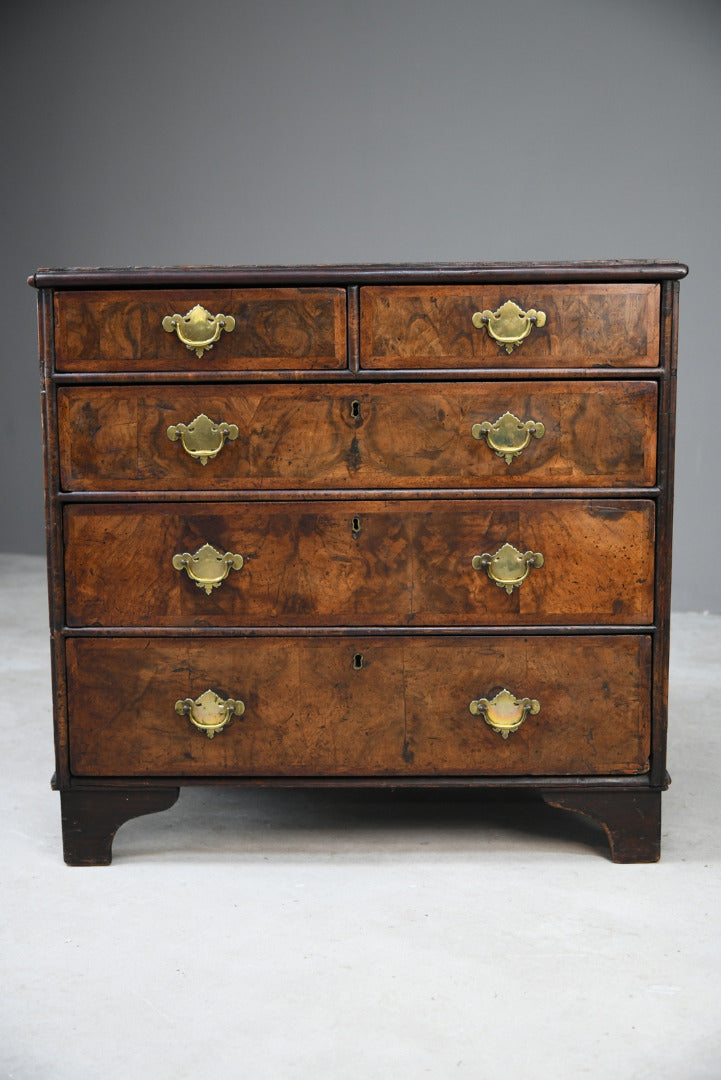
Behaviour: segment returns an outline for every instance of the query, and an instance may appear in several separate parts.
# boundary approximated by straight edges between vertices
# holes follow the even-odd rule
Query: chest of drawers
[[[587,815],[604,826],[615,861],[652,861],[659,857],[661,794],[668,782],[665,759],[677,303],[681,264],[615,262],[590,264],[40,270],[30,279],[39,291],[56,752],[66,862],[107,864],[116,828],[132,817],[168,808],[185,784],[466,787],[537,791],[550,804]]]

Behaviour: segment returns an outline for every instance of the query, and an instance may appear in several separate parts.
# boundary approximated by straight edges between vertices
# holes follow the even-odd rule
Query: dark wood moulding
[[[367,264],[363,265],[343,264],[320,266],[264,266],[202,267],[194,266],[130,268],[95,268],[39,269],[28,278],[28,283],[38,288],[54,288],[177,287],[202,285],[223,287],[259,285],[374,284],[396,283],[491,282],[636,282],[683,278],[688,272],[688,267],[682,263],[648,260],[608,260],[600,262],[587,261],[518,263],[508,262],[486,263]]]
[[[328,371],[301,369],[274,371],[244,370],[241,377],[237,371],[208,370],[151,372],[147,371],[127,371],[111,373],[89,372],[56,373],[53,380],[58,385],[127,385],[149,383],[160,385],[170,383],[177,384],[268,383],[315,383],[328,381]],[[370,370],[340,369],[332,373],[334,382],[347,385],[407,382],[420,383],[428,382],[473,381],[479,383],[501,380],[511,383],[529,380],[539,381],[548,379],[549,371],[544,369],[496,367],[475,370],[471,368],[446,368]],[[622,368],[594,366],[582,368],[564,368],[557,373],[565,380],[590,381],[630,380],[663,382],[667,372],[658,368]]]

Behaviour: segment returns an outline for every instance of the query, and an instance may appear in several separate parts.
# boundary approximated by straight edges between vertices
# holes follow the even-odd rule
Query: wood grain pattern
[[[191,290],[132,290],[116,292],[91,291],[61,292],[55,295],[56,327],[56,369],[61,372],[160,371],[310,369],[338,369],[346,366],[346,331],[345,290],[328,288],[242,289],[211,290],[202,288]],[[209,352],[198,358],[161,325],[164,315],[185,314],[198,303],[214,314],[234,315],[237,324],[231,333],[224,332]]]
[[[72,505],[65,508],[67,616],[68,626],[166,627],[209,626],[436,626],[646,624],[653,622],[654,504],[647,500],[390,501],[375,502],[357,498],[348,502],[175,504],[145,505]],[[546,562],[509,595],[470,564],[474,554],[495,553],[505,543],[543,553]],[[243,555],[244,564],[208,595],[171,564],[174,553],[194,552],[207,541],[219,550]]]
[[[71,766],[74,774],[84,776],[360,775],[619,775],[643,773],[648,768],[650,643],[647,636],[613,637],[445,638],[304,639],[144,640],[103,638],[69,639],[67,645],[71,722]],[[503,686],[517,694],[538,697],[542,709],[506,741],[469,712],[468,703]],[[197,696],[208,688],[244,700],[246,712],[210,741],[173,710],[176,699]],[[354,671],[352,658],[361,652],[363,668]]]
[[[71,722],[70,760],[73,773],[80,775],[275,775],[370,774],[392,772],[403,739],[402,676],[397,650],[370,641],[247,639],[205,640],[197,638],[168,640],[82,639],[67,641]],[[208,689],[245,702],[245,714],[211,740],[173,710],[176,699],[195,698]],[[356,672],[352,662],[357,653],[364,654],[364,667]]]
[[[613,638],[590,638],[442,639],[430,649],[415,641],[404,645],[406,732],[405,753],[416,771],[460,774],[551,775],[640,773],[647,771],[650,748],[650,720],[648,697],[651,674],[650,640],[647,636]],[[505,739],[467,709],[470,701],[483,697],[490,698],[503,687],[518,697],[529,696],[540,701],[541,712],[526,719],[519,730]]]
[[[652,486],[656,477],[657,386],[653,381],[551,382],[405,383],[347,386],[334,384],[217,386],[58,387],[61,484],[65,491],[120,490],[384,489],[425,488],[603,487]],[[240,436],[203,467],[166,436],[168,425],[192,420],[203,411],[214,420],[238,424]],[[474,422],[493,421],[506,412],[545,423],[546,432],[509,465],[470,433]]]
[[[380,369],[493,367],[518,368],[620,366],[656,367],[659,362],[659,327],[660,287],[656,284],[613,284],[602,285],[462,286],[372,286],[361,289],[361,350],[363,367]],[[533,327],[530,336],[509,355],[490,337],[486,329],[475,329],[471,321],[474,313],[488,309],[495,311],[509,298],[525,310],[534,309],[545,311],[548,320],[544,328]]]

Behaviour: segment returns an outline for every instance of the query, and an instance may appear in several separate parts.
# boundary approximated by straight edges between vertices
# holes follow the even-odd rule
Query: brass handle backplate
[[[195,305],[186,315],[174,314],[165,316],[162,320],[162,326],[165,331],[171,333],[175,331],[180,341],[190,350],[195,352],[199,359],[204,352],[210,350],[219,338],[222,330],[230,333],[235,327],[235,317],[222,314],[213,315],[200,305]]]
[[[477,570],[485,569],[490,579],[498,586],[504,588],[509,595],[526,580],[532,568],[541,568],[544,564],[544,556],[539,552],[527,551],[523,554],[511,544],[506,543],[493,555],[486,553],[472,557],[472,567]]]
[[[231,569],[240,570],[244,564],[243,555],[229,553],[222,553],[206,542],[193,555],[187,552],[174,555],[172,559],[172,566],[179,571],[185,570],[189,578],[209,595],[213,588],[217,588],[228,576]]]
[[[508,355],[528,336],[534,326],[543,327],[546,322],[546,315],[543,311],[532,309],[525,311],[512,301],[508,300],[494,312],[488,309],[475,313],[472,317],[472,323],[479,330],[485,325],[490,336],[507,350]]]
[[[489,726],[504,739],[508,738],[509,734],[516,732],[529,714],[536,715],[540,710],[540,704],[538,700],[526,697],[518,699],[506,689],[501,689],[492,699],[480,698],[469,703],[469,710],[474,715],[481,715]]]
[[[210,739],[229,724],[233,716],[242,716],[246,710],[243,701],[236,699],[224,699],[209,689],[195,699],[187,698],[176,701],[174,708],[179,715],[185,715],[196,728],[202,732]]]
[[[239,430],[236,424],[212,421],[206,414],[202,413],[188,424],[180,423],[169,426],[167,430],[167,436],[169,440],[174,441],[181,440],[183,448],[193,459],[199,460],[202,465],[206,464],[208,460],[216,457],[225,444],[226,439],[230,441],[237,439]]]
[[[499,457],[504,458],[508,465],[526,449],[532,438],[541,439],[545,432],[545,425],[539,421],[522,421],[508,410],[494,422],[486,421],[474,424],[471,429],[472,436],[479,440],[485,439],[486,443]]]

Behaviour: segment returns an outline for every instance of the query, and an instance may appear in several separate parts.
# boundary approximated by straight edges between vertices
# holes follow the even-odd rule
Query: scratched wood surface
[[[72,772],[79,775],[277,775],[370,774],[394,771],[403,742],[402,671],[397,650],[374,643],[327,639],[195,639],[168,640],[86,639],[67,641],[71,725],[70,760]],[[175,701],[199,696],[208,689],[245,703],[245,712],[211,740],[174,711]],[[366,665],[359,670],[353,668],[354,657],[362,651]]]
[[[336,384],[216,386],[62,386],[58,388],[59,449],[61,484],[66,491],[131,490],[355,489],[651,486],[656,478],[657,387],[652,381],[551,382],[409,383],[346,386]],[[190,458],[179,441],[171,442],[166,433],[170,424],[189,423],[199,414],[239,426],[239,436],[204,466]],[[509,464],[470,432],[475,423],[494,422],[508,410],[522,420],[542,421],[547,430]]]
[[[507,775],[572,775],[638,773],[647,771],[650,748],[650,718],[648,699],[651,675],[650,637],[623,636],[615,638],[527,638],[507,639],[480,638],[474,641],[445,639],[430,650],[414,643],[404,648],[405,702],[407,719],[406,754],[418,772],[431,771],[467,774],[492,772]],[[528,715],[520,729],[505,740],[479,717],[469,714],[468,701],[491,697],[502,687],[519,697],[537,698],[541,707],[537,716]]]
[[[65,508],[67,621],[69,626],[376,626],[650,624],[653,619],[654,506],[649,500],[367,501],[360,498],[346,502],[173,504],[70,506]],[[494,554],[506,541],[520,551],[542,552],[545,562],[509,595],[470,563],[475,554]],[[171,564],[174,554],[194,553],[207,542],[220,551],[243,555],[244,565],[207,593]]]
[[[659,366],[660,286],[656,284],[532,285],[515,284],[508,286],[401,285],[364,287],[361,291],[361,354],[363,367],[381,369],[430,368],[505,368]],[[534,327],[528,337],[509,354],[483,329],[473,327],[472,315],[485,310],[496,311],[507,299],[515,302],[524,310],[541,310],[548,316],[545,327]]]
[[[68,291],[56,293],[56,369],[61,372],[80,372],[236,370],[337,369],[346,365],[345,290],[334,288],[271,288],[210,290],[204,288],[189,290]],[[233,315],[237,324],[231,333],[222,332],[218,341],[200,359],[173,334],[161,328],[164,315],[184,315],[198,303],[212,314]]]
[[[71,770],[76,776],[367,775],[619,775],[645,772],[649,753],[650,638],[623,635],[616,637],[439,638],[307,639],[144,640],[103,638],[70,639],[67,644],[69,688]],[[506,740],[468,710],[471,700],[491,696],[503,686],[518,697],[536,697],[542,708]],[[174,710],[176,700],[197,697],[207,689],[245,702],[245,713],[211,740]],[[364,661],[358,670],[352,664],[360,654]]]

